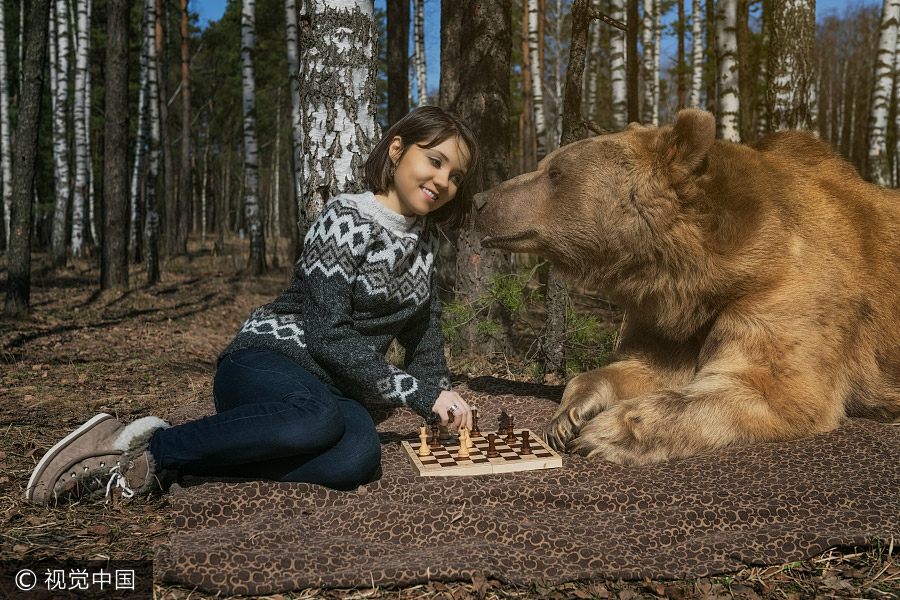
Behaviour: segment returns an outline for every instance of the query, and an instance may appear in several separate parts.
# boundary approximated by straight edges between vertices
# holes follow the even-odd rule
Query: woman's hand
[[[458,393],[451,391],[443,391],[438,397],[431,411],[439,416],[442,424],[448,425],[451,430],[457,430],[461,427],[465,427],[470,430],[472,429],[472,419],[471,410],[469,406]]]

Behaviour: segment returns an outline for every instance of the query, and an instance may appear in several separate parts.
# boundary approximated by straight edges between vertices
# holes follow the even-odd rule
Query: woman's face
[[[414,143],[403,153],[402,139],[398,136],[391,141],[390,154],[396,165],[392,188],[387,191],[388,207],[405,216],[425,215],[441,207],[453,199],[468,167],[469,152],[464,143],[458,137],[450,137],[432,148],[426,148]]]

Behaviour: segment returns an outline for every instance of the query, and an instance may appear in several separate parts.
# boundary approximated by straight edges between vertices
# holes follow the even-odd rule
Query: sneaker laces
[[[125,498],[132,498],[136,493],[127,485],[127,481],[118,464],[109,470],[109,479],[106,485],[106,504],[111,500],[111,492],[114,487],[122,489],[122,496]]]

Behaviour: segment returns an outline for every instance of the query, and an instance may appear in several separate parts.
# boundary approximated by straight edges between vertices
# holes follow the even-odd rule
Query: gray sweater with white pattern
[[[277,351],[289,357],[328,384],[333,384],[350,397],[395,405],[407,405],[431,421],[436,417],[430,412],[440,392],[451,388],[444,352],[441,325],[441,306],[435,280],[434,259],[437,247],[436,229],[426,218],[401,216],[381,204],[371,192],[356,195],[344,194],[331,200],[307,232],[301,257],[295,265],[291,283],[276,300],[253,311],[232,342],[219,357],[219,362],[231,352],[252,347]],[[394,337],[405,349],[405,371],[393,366],[384,357]]]

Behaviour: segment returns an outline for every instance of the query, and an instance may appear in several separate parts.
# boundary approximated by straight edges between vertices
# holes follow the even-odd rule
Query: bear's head
[[[655,245],[684,219],[684,200],[696,191],[696,182],[715,137],[715,120],[711,113],[698,110],[685,110],[678,113],[674,127],[648,128],[633,124],[618,133],[594,137],[569,144],[546,156],[535,171],[518,176],[476,196],[476,228],[483,236],[482,245],[518,252],[533,253],[548,259],[569,278],[592,281],[608,289],[610,280],[625,271],[634,271],[666,250]]]

